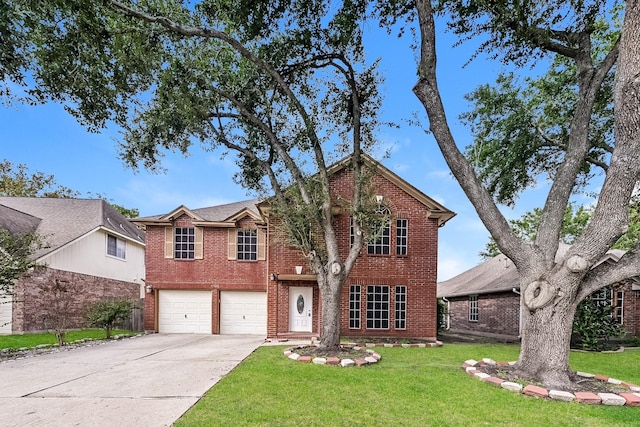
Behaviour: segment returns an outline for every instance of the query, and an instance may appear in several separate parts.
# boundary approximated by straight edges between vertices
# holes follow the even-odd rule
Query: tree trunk
[[[344,278],[340,275],[336,275],[329,273],[318,278],[322,306],[321,310],[322,316],[322,327],[320,339],[319,348],[326,349],[338,349],[340,342],[340,295]]]
[[[576,304],[571,303],[566,296],[558,305],[551,304],[532,313],[528,309],[522,300],[521,305],[522,323],[520,356],[515,367],[519,374],[525,378],[534,378],[541,382],[546,388],[557,390],[566,390],[571,383],[570,375],[569,358],[570,341],[576,308]]]

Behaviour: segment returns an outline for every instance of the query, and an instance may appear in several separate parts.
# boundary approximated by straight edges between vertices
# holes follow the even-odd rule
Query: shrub
[[[88,311],[87,318],[89,325],[101,328],[105,330],[107,339],[110,338],[111,331],[116,324],[126,319],[130,316],[132,310],[138,308],[138,304],[134,301],[125,299],[108,299],[106,300],[102,300],[92,304]]]

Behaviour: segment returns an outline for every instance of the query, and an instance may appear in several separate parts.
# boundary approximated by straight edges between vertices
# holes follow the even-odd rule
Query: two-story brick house
[[[318,336],[321,329],[321,302],[318,285],[299,249],[289,246],[276,236],[273,218],[269,218],[267,202],[250,200],[226,205],[192,210],[182,206],[167,214],[136,219],[147,231],[146,279],[154,297],[145,299],[145,329],[161,332],[254,333],[272,338]],[[364,247],[343,288],[341,300],[341,335],[353,337],[388,337],[436,338],[436,289],[438,229],[455,214],[421,192],[378,163],[372,186],[380,208],[390,220],[379,239]],[[349,200],[353,178],[345,160],[330,168],[332,198],[336,200]],[[341,244],[340,251],[347,254],[351,240],[351,223],[348,209],[336,209],[334,221]]]

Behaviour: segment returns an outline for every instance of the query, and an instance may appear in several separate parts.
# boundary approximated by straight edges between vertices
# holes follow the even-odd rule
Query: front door
[[[313,287],[290,287],[289,292],[290,322],[290,331],[295,332],[312,332],[312,305]]]

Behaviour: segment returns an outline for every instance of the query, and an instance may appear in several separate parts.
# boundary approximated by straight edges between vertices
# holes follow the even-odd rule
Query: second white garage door
[[[266,296],[266,292],[252,292],[220,291],[220,334],[249,334],[266,335],[267,311]]]
[[[212,292],[210,291],[159,290],[158,326],[160,333],[197,333],[212,334]]]

